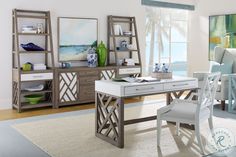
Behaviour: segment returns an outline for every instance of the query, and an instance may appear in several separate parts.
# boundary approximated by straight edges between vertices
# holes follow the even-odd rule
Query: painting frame
[[[209,61],[213,61],[214,59],[214,49],[216,46],[220,46],[224,48],[236,48],[236,13],[231,13],[233,14],[228,14],[210,15],[209,18],[209,34],[208,55],[208,59]],[[215,22],[215,26],[213,24],[214,20],[216,21],[217,17],[218,18],[223,21],[223,26],[221,25],[217,26],[217,23],[221,23],[219,22]],[[224,31],[226,32],[221,32],[222,36],[219,32],[217,35],[217,33],[213,35],[213,32],[212,27],[215,27],[215,32],[216,31],[220,32],[220,31],[218,30]],[[222,28],[217,28],[217,27],[221,27]]]
[[[96,18],[73,17],[58,17],[57,20],[58,25],[57,23],[58,29],[57,28],[58,39],[57,37],[58,45],[58,62],[76,62],[85,61],[87,60],[86,56],[88,51],[87,51],[91,46],[95,47],[97,46],[98,38],[98,19]],[[87,38],[88,34],[91,39],[86,39],[88,40],[83,42],[86,42],[91,41],[90,44],[86,44],[80,45],[83,39],[79,39],[77,38],[81,38],[80,37],[73,34],[82,34],[79,32],[83,32],[83,33]],[[75,29],[74,26],[76,23],[80,24],[89,25],[91,26],[89,28],[88,26],[80,29],[79,27]],[[75,50],[71,48],[74,47],[78,49],[79,46],[83,46],[83,50],[87,49],[86,50],[86,52],[82,51],[75,51]],[[65,30],[65,25],[68,26],[72,26],[74,27],[68,30]],[[83,53],[83,57],[78,57],[78,55],[82,55],[79,53]],[[66,54],[68,49],[71,49],[69,53],[67,54]],[[75,45],[76,40],[75,39],[78,39],[78,44],[77,42]],[[89,30],[92,26],[93,30]],[[66,42],[63,38],[67,38]],[[87,28],[89,29],[86,33]],[[62,23],[64,22],[68,22],[68,23]],[[92,42],[91,38],[92,39],[94,40]],[[71,23],[70,24],[69,22],[73,22]],[[68,42],[72,41],[71,42],[71,43]],[[92,31],[92,36],[91,34]],[[71,37],[69,36],[72,35]]]

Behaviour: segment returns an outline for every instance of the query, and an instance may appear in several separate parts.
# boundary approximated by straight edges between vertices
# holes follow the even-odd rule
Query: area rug
[[[95,124],[94,120],[95,116],[94,112],[88,112],[90,113],[76,116],[71,116],[25,123],[13,125],[12,127],[34,144],[53,157],[196,157],[201,156],[196,140],[194,137],[194,131],[183,128],[181,128],[180,136],[175,136],[175,126],[164,122],[161,137],[161,147],[157,149],[156,138],[156,121],[151,121],[125,126],[125,145],[123,149],[118,148],[95,137]],[[132,104],[125,108],[125,119],[137,118],[156,114],[156,110],[166,103],[163,101],[150,101],[152,102],[147,102]],[[223,127],[228,129],[236,135],[236,120],[229,118],[223,118],[219,116],[214,118],[214,127]],[[201,130],[205,144],[205,139],[209,134],[209,128],[207,122],[202,125]]]

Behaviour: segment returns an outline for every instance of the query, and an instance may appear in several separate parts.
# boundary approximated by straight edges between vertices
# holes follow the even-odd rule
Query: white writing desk
[[[196,90],[198,87],[198,82],[196,78],[182,77],[173,77],[173,79],[169,79],[153,82],[134,83],[122,82],[117,82],[110,80],[103,80],[95,81],[95,111],[96,115],[95,120],[95,135],[100,138],[118,147],[123,148],[124,146],[124,125],[153,120],[157,117],[153,116],[143,118],[135,119],[124,121],[124,98],[156,94],[160,94],[167,93],[167,105],[175,98],[180,98],[184,91],[190,91],[184,98],[188,98],[193,90]]]

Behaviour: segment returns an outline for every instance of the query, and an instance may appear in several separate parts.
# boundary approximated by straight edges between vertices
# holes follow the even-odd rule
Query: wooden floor
[[[90,103],[92,104],[74,105],[72,106],[62,107],[58,109],[47,108],[31,110],[24,111],[21,113],[19,113],[15,110],[10,109],[6,110],[0,110],[0,121],[5,120],[15,119],[29,117],[44,115],[67,112],[81,110],[91,109],[95,107],[94,103]],[[165,95],[153,95],[155,96],[150,96],[140,97],[127,99],[126,98],[125,103],[129,103],[140,102],[144,100],[148,100],[163,99],[165,98]]]

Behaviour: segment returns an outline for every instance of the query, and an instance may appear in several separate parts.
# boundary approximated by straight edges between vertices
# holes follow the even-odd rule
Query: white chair
[[[213,114],[213,104],[217,87],[217,83],[218,83],[220,77],[220,73],[218,72],[216,73],[206,74],[204,78],[204,80],[202,88],[198,90],[198,93],[194,93],[188,98],[190,99],[184,100],[176,99],[172,101],[170,105],[164,107],[158,110],[157,111],[157,145],[159,148],[160,144],[161,128],[162,120],[170,121],[172,122],[176,122],[176,134],[179,135],[179,129],[180,123],[182,123],[191,124],[195,126],[195,134],[197,138],[200,148],[200,149],[204,155],[204,150],[201,139],[200,132],[200,123],[208,119],[210,129],[212,130],[213,128],[212,116]],[[198,98],[197,100],[192,100],[194,95],[195,96],[199,97]]]

